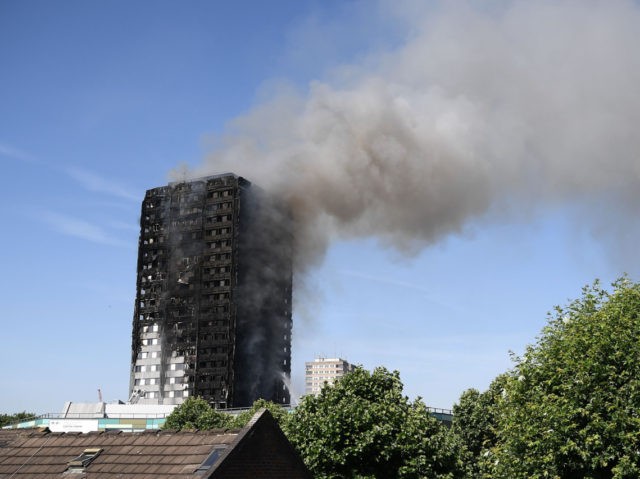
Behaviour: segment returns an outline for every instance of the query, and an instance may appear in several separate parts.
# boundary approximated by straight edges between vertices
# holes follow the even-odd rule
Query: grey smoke
[[[219,149],[210,154],[196,175],[233,171],[274,192],[279,192],[292,207],[296,225],[298,271],[321,259],[329,243],[336,238],[376,237],[384,244],[412,253],[487,217],[509,218],[541,208],[588,204],[594,215],[577,214],[582,222],[588,217],[594,232],[613,222],[613,231],[624,228],[625,220],[637,217],[640,192],[640,54],[640,7],[632,1],[540,1],[492,2],[452,2],[420,12],[420,6],[404,4],[407,33],[404,44],[358,65],[341,66],[327,81],[313,82],[305,93],[282,92],[233,122]]]

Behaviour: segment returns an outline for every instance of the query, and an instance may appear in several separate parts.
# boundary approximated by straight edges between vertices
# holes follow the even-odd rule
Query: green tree
[[[1,427],[36,418],[38,416],[34,413],[29,413],[24,411],[19,413],[9,414],[0,414],[0,427]]]
[[[402,393],[402,385],[398,372],[390,372],[384,368],[377,368],[371,373],[361,368],[357,368],[332,386],[325,386],[318,397],[308,395],[290,416],[285,429],[290,441],[297,449],[312,472],[319,478],[388,478],[393,477],[408,478],[429,477],[433,478],[460,477],[461,465],[458,459],[458,447],[455,440],[439,422],[431,416],[422,402],[418,400],[412,404]]]
[[[272,416],[278,423],[281,428],[284,428],[289,414],[283,407],[276,403],[262,399],[258,399],[253,404],[251,408],[237,415],[234,419],[234,426],[240,428],[245,426],[258,410],[263,409],[268,409]]]
[[[483,472],[486,468],[487,463],[491,458],[491,451],[497,442],[497,426],[498,404],[508,375],[499,375],[491,384],[488,390],[481,393],[475,389],[469,389],[463,392],[458,403],[453,406],[453,414],[452,431],[460,439],[465,449],[463,457],[466,464],[468,477],[477,478],[483,477]]]
[[[520,478],[639,478],[640,472],[640,286],[622,278],[614,283],[612,293],[601,288],[598,282],[584,288],[582,297],[563,308],[557,308],[535,344],[528,347],[522,358],[514,358],[515,366],[504,383],[503,393],[498,402],[498,440],[493,452],[491,477],[515,479]]]
[[[398,439],[398,444],[402,451],[402,464],[398,471],[397,477],[407,479],[430,478],[455,478],[464,476],[464,450],[457,436],[433,417],[424,403],[419,398],[411,404],[400,435]]]
[[[181,404],[177,406],[167,418],[163,428],[176,430],[187,429],[197,429],[201,430],[218,429],[238,429],[244,427],[258,410],[264,408],[269,409],[272,415],[281,426],[287,419],[288,412],[278,404],[261,399],[255,401],[252,407],[241,413],[236,415],[212,408],[205,400],[199,397],[190,397]]]
[[[221,428],[226,429],[235,427],[233,416],[227,413],[220,412],[212,408],[204,399],[197,397],[188,397],[182,404],[178,405],[166,419],[163,429],[171,429],[175,430],[188,429],[195,429],[204,430]]]

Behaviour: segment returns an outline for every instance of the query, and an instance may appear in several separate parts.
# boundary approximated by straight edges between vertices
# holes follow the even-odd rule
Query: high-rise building
[[[277,200],[243,178],[232,174],[224,174],[176,183],[147,191],[142,205],[137,274],[137,290],[132,332],[132,352],[130,384],[131,401],[141,403],[180,404],[188,396],[200,396],[219,408],[250,406],[255,399],[262,398],[280,403],[289,403],[290,395],[286,385],[290,372],[292,269],[292,240],[290,216]]]
[[[354,369],[354,366],[345,360],[338,358],[325,358],[319,357],[313,361],[305,363],[305,395],[318,395],[325,384],[332,385],[335,381]]]

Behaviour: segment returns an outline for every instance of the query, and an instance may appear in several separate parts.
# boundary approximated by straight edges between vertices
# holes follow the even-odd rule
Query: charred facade
[[[132,332],[131,400],[141,403],[179,404],[188,396],[200,396],[220,408],[250,406],[255,399],[262,398],[281,403],[290,403],[289,392],[285,384],[290,374],[292,263],[290,219],[285,209],[273,198],[243,178],[232,174],[224,174],[183,182],[174,183],[147,191],[142,206],[137,273],[137,290]]]

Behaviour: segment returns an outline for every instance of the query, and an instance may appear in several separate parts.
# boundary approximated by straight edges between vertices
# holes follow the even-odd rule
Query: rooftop
[[[43,478],[47,477],[100,478],[128,477],[142,479],[183,478],[256,477],[284,477],[303,478],[310,477],[303,463],[269,413],[264,410],[257,413],[245,428],[238,430],[186,431],[150,431],[138,433],[107,432],[77,433],[56,433],[46,429],[22,429],[0,430],[0,477],[16,477]],[[266,468],[261,466],[266,463],[270,465]],[[265,470],[264,474],[254,472]]]

